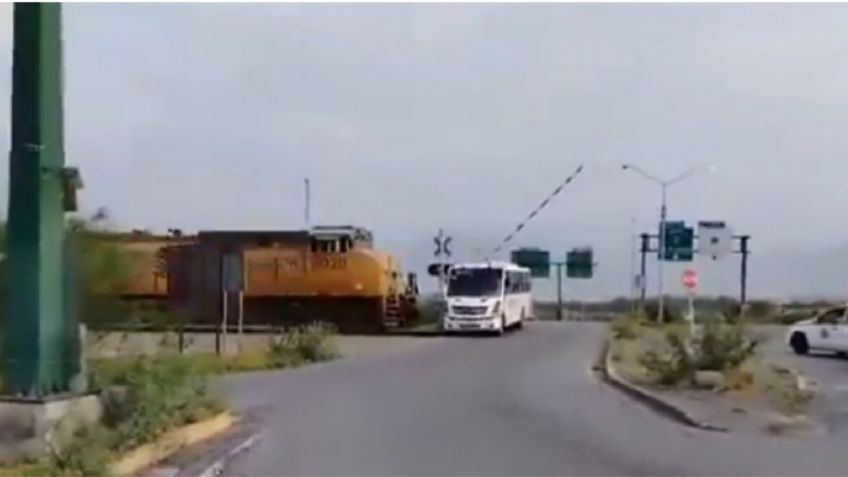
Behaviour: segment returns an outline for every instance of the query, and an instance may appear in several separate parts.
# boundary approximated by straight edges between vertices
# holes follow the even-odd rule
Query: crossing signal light
[[[431,263],[427,269],[428,275],[436,277],[441,275],[444,276],[448,275],[450,268],[450,264],[442,263]]]

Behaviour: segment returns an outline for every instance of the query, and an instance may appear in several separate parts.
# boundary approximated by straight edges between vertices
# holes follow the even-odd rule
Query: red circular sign
[[[692,269],[686,269],[683,274],[682,279],[683,285],[688,288],[692,289],[696,287],[698,283],[698,279],[697,272]]]

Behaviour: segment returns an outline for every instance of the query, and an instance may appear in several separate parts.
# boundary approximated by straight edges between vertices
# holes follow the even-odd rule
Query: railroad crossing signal
[[[447,276],[450,270],[451,265],[446,263],[432,263],[427,267],[428,275],[436,277]]]
[[[575,248],[566,253],[566,277],[571,278],[588,279],[592,278],[594,265],[593,260],[593,248],[585,247],[587,248]]]
[[[666,261],[692,261],[694,256],[694,232],[692,228],[686,226],[685,222],[681,221],[666,221],[664,226],[663,243],[663,251],[660,252],[660,259]]]
[[[434,253],[434,257],[440,257],[443,255],[446,257],[451,257],[451,252],[449,248],[449,245],[453,238],[449,236],[444,236],[443,230],[440,228],[438,235],[434,237],[434,242],[436,246]]]

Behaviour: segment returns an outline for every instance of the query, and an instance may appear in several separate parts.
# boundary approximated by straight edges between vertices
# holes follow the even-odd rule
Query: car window
[[[836,323],[844,320],[845,308],[836,308],[829,310],[818,317],[817,323],[826,324]]]

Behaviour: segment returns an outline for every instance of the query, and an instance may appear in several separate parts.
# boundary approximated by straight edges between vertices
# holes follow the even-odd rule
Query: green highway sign
[[[585,248],[575,248],[566,253],[566,275],[568,278],[587,279],[592,278],[594,265],[593,260],[593,252],[592,248],[587,247]]]
[[[694,256],[694,232],[692,227],[687,227],[684,221],[666,221],[662,244],[663,252],[657,254],[665,261],[692,261]]]
[[[532,278],[548,278],[550,274],[550,252],[536,248],[521,248],[511,251],[511,261],[518,265],[530,269]]]

